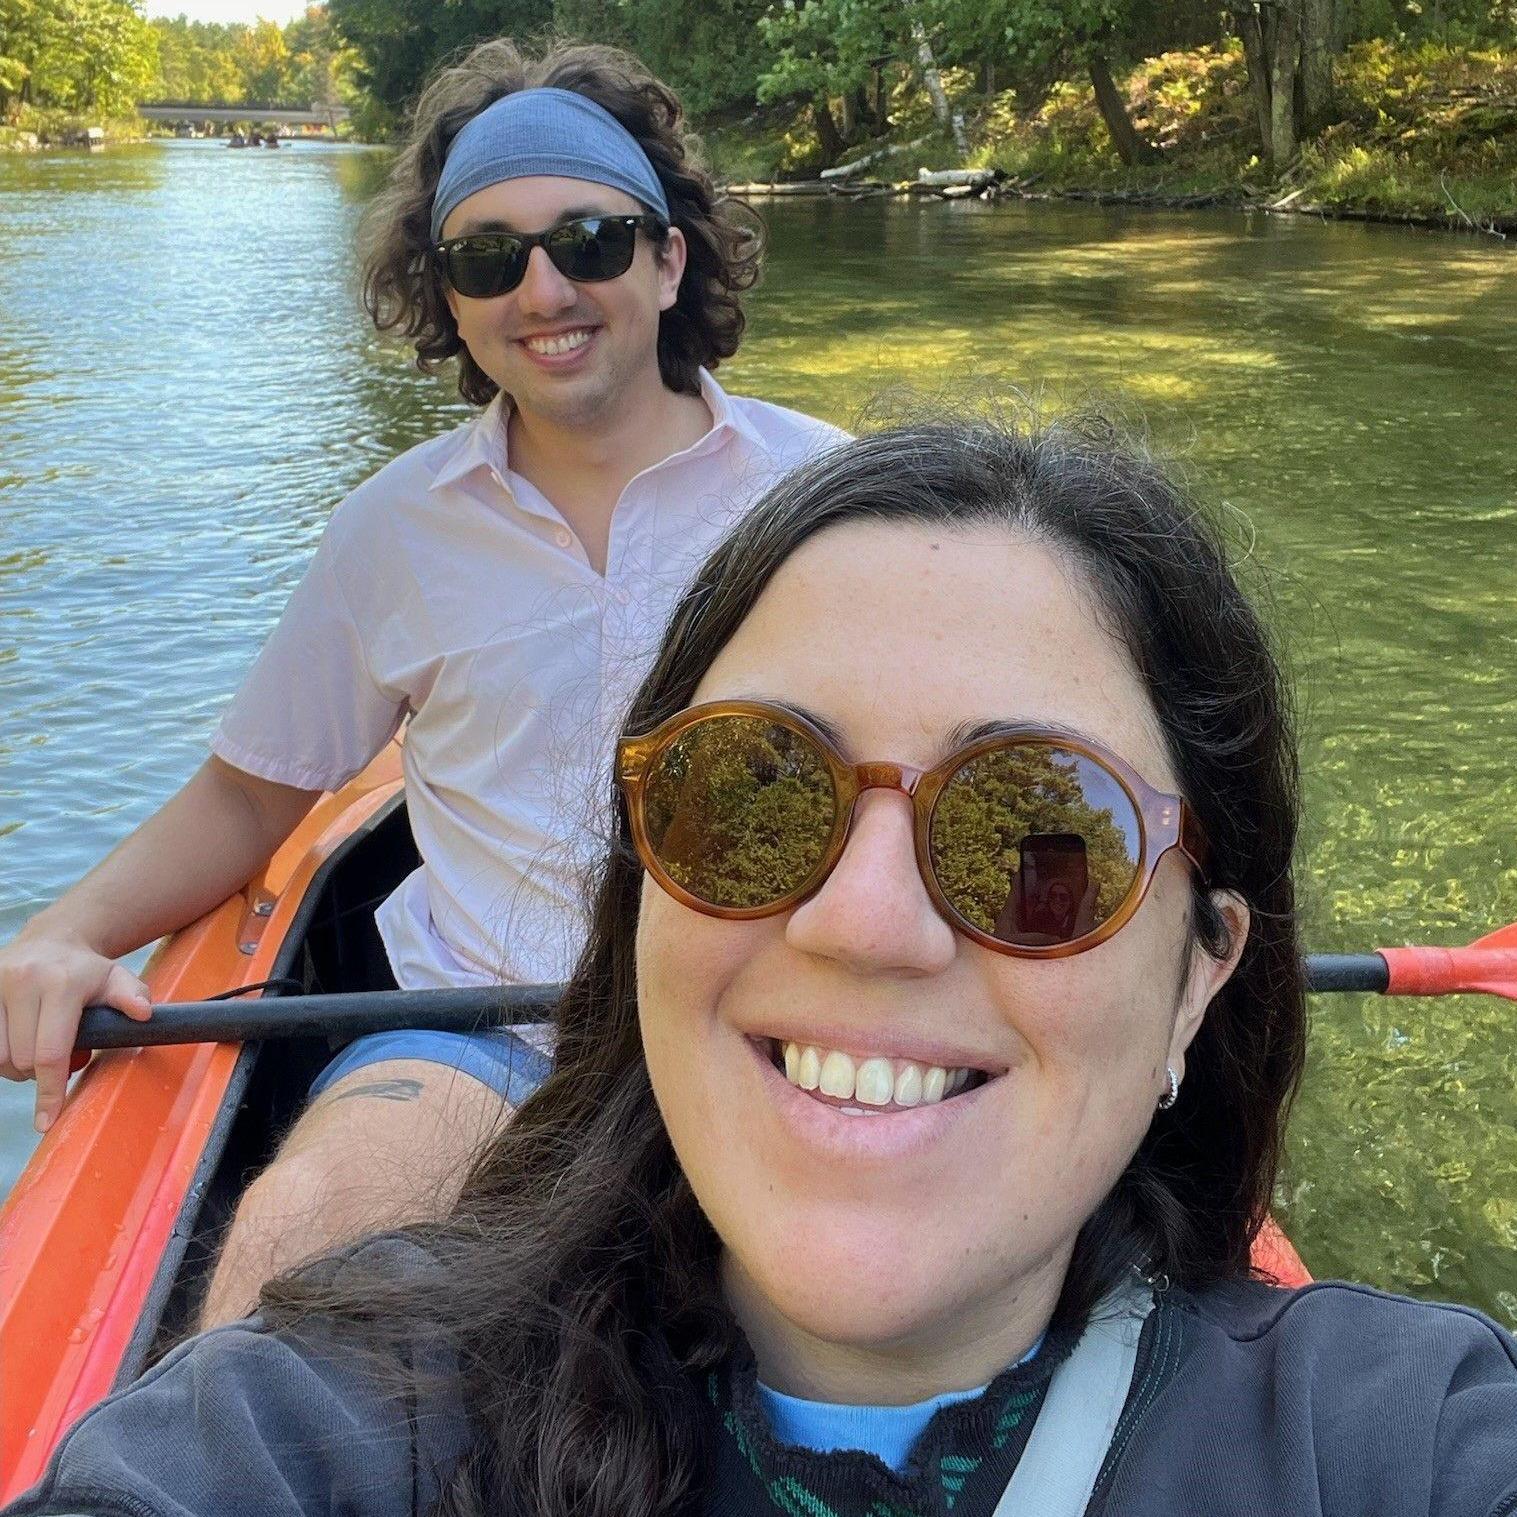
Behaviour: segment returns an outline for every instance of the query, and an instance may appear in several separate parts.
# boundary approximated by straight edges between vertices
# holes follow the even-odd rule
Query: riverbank
[[[146,141],[147,135],[143,119],[134,112],[126,116],[108,117],[23,105],[10,122],[0,122],[0,152],[27,152],[62,147],[84,147],[89,145],[89,133],[98,131],[97,144],[108,145]]]
[[[1118,80],[1140,139],[1151,149],[1145,160],[1126,166],[1118,158],[1088,83],[1058,83],[1030,109],[1012,90],[984,94],[965,72],[944,74],[954,104],[964,115],[971,151],[962,161],[935,124],[924,92],[899,91],[892,101],[890,134],[847,151],[842,165],[866,160],[855,177],[895,186],[916,179],[920,169],[975,168],[995,171],[997,184],[988,194],[1112,201],[1157,207],[1240,206],[1504,234],[1517,232],[1517,53],[1434,47],[1407,48],[1379,40],[1355,45],[1336,61],[1337,121],[1303,147],[1299,158],[1279,177],[1262,165],[1242,48],[1237,44],[1198,48],[1146,60]],[[823,159],[807,113],[778,109],[707,131],[707,144],[719,176],[730,183],[817,181]]]

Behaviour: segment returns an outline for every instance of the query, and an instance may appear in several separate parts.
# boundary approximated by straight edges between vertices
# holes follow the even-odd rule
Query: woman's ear
[[[1211,1002],[1234,974],[1248,937],[1251,918],[1248,906],[1238,894],[1230,890],[1212,890],[1208,896],[1223,924],[1225,943],[1221,956],[1214,956],[1205,945],[1193,940],[1189,949],[1189,960],[1171,1038],[1167,1063],[1183,1079],[1185,1053],[1201,1026]]]

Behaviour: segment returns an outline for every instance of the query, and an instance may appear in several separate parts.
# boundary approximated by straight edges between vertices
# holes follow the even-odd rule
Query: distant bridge
[[[139,115],[149,119],[168,122],[249,122],[324,126],[335,132],[338,124],[348,120],[351,112],[346,105],[317,105],[304,109],[250,103],[218,106],[169,101],[140,103],[137,108]]]

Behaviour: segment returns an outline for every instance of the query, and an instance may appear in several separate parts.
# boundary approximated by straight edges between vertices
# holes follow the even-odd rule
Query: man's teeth
[[[973,1072],[970,1068],[946,1068],[878,1057],[856,1060],[846,1053],[787,1041],[783,1045],[784,1072],[789,1082],[806,1091],[816,1091],[839,1100],[853,1100],[872,1107],[908,1107],[936,1103],[963,1090]]]
[[[545,356],[551,356],[571,351],[585,344],[592,334],[586,329],[556,335],[551,337],[531,338],[523,339],[524,345],[535,353]]]

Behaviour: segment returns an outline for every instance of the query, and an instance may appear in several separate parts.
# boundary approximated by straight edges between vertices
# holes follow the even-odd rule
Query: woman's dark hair
[[[361,238],[364,305],[379,330],[398,330],[414,343],[417,367],[429,373],[457,354],[460,392],[467,401],[483,406],[499,387],[481,370],[460,340],[433,248],[430,221],[434,195],[449,146],[464,125],[498,98],[526,89],[549,86],[580,93],[608,110],[642,146],[666,191],[672,225],[680,228],[687,245],[687,264],[674,305],[659,317],[658,356],[663,383],[674,392],[698,394],[700,367],[713,368],[737,351],[745,321],[739,298],[760,276],[761,233],[757,218],[737,201],[720,198],[700,157],[698,140],[682,130],[682,108],[676,95],[630,55],[612,47],[558,44],[538,57],[527,56],[509,39],[479,43],[462,60],[438,71],[418,100],[411,130],[385,185],[367,211]]]
[[[1290,872],[1298,809],[1294,741],[1283,684],[1262,625],[1235,581],[1219,532],[1142,452],[1122,449],[1100,426],[1069,424],[1023,433],[966,419],[898,428],[839,447],[780,482],[708,561],[685,596],[627,722],[641,733],[690,703],[699,682],[786,559],[814,535],[845,522],[925,524],[942,530],[999,528],[1036,538],[1083,576],[1111,634],[1126,648],[1151,698],[1178,779],[1209,839],[1208,877],[1193,892],[1194,951],[1224,954],[1228,932],[1206,891],[1227,888],[1247,902],[1252,922],[1239,962],[1189,1050],[1179,1103],[1156,1117],[1126,1172],[1080,1233],[1054,1325],[1077,1326],[1134,1262],[1187,1288],[1249,1274],[1251,1244],[1269,1209],[1286,1113],[1302,1068],[1306,1019]],[[642,876],[621,805],[583,956],[561,1002],[555,1072],[478,1160],[450,1219],[412,1232],[440,1264],[418,1283],[357,1276],[341,1291],[299,1277],[274,1284],[264,1299],[277,1324],[332,1310],[391,1340],[440,1331],[462,1346],[465,1399],[476,1417],[477,1438],[440,1509],[560,1517],[641,1517],[688,1512],[698,1502],[706,1461],[697,1383],[732,1347],[736,1334],[717,1287],[718,1242],[682,1173],[654,1100],[639,1034],[634,949]]]

